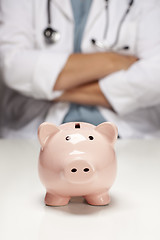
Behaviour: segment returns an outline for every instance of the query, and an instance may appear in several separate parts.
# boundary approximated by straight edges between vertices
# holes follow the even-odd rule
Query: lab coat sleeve
[[[36,32],[34,28],[33,13],[33,5],[35,1],[27,0],[14,0],[16,1],[8,0],[1,0],[0,19],[0,65],[4,81],[11,88],[27,96],[33,97],[39,99],[46,99],[51,100],[60,95],[62,91],[53,91],[54,84],[59,74],[66,62],[69,54],[60,52],[56,53],[48,50],[44,48],[40,49],[36,48],[35,36]]]
[[[140,60],[135,63],[127,70],[119,71],[110,75],[99,81],[99,85],[103,93],[111,104],[116,112],[120,115],[124,115],[139,109],[141,109],[153,106],[160,104],[160,29],[159,25],[160,21],[160,5],[157,1],[157,4],[147,3],[146,4],[144,0],[143,8],[141,11],[139,18],[137,34],[136,50],[138,59]],[[139,2],[136,3],[139,4]]]

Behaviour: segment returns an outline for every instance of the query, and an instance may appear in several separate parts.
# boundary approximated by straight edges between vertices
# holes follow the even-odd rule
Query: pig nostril
[[[93,136],[89,136],[89,139],[92,140],[95,138]]]
[[[89,168],[86,168],[82,170],[85,172],[89,172]]]
[[[70,171],[73,172],[77,172],[77,170],[78,169],[74,168]]]

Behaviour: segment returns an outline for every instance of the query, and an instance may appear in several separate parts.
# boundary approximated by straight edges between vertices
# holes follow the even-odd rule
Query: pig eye
[[[68,141],[71,139],[70,136],[67,136],[65,139]]]
[[[92,140],[95,138],[93,136],[89,136],[89,139]]]

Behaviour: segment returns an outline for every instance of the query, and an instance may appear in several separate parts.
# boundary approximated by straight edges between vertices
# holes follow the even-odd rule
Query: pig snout
[[[93,176],[95,171],[93,167],[93,166],[86,161],[84,160],[76,160],[72,162],[65,167],[64,172],[65,178],[69,181],[73,183],[83,183],[89,181]]]

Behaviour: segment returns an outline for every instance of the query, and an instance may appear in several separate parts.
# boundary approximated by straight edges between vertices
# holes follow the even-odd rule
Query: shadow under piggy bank
[[[115,209],[116,204],[116,200],[112,195],[112,199],[110,203],[111,204],[101,206],[97,206],[89,205],[85,200],[83,197],[72,197],[69,203],[70,204],[68,204],[64,206],[54,207],[56,206],[49,206],[45,205],[45,211],[46,213],[51,212],[56,212],[54,211],[63,212],[68,214],[81,215],[89,215],[94,214],[100,211],[105,210],[109,211],[112,207],[113,210],[113,206]]]

